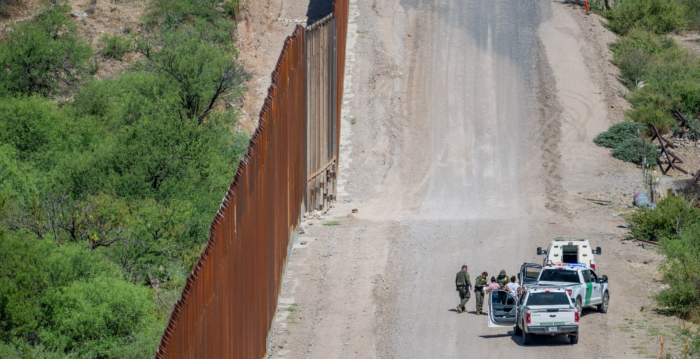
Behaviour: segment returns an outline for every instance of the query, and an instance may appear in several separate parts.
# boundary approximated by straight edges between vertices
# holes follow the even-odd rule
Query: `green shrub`
[[[196,28],[198,32],[206,32],[210,41],[215,41],[219,43],[230,43],[232,39],[230,35],[236,25],[225,17],[229,14],[221,13],[217,10],[218,0],[155,0],[151,2],[151,9],[145,18],[146,26],[151,27],[161,26],[161,31],[169,31],[174,30],[182,26],[190,28]]]
[[[670,196],[657,202],[657,209],[651,209],[642,207],[626,218],[633,236],[636,238],[653,241],[658,241],[663,238],[674,238],[678,235],[680,230],[700,223],[700,209],[693,206],[692,202],[681,196]],[[678,226],[675,219],[678,218]]]
[[[2,253],[2,260],[0,260],[0,273],[8,273],[0,277],[0,342],[9,340],[13,338],[28,338],[36,334],[43,320],[43,314],[41,306],[42,292],[47,286],[47,274],[43,266],[44,260],[51,248],[50,244],[44,241],[39,242],[30,240],[19,235],[11,236],[0,227],[0,253]]]
[[[75,84],[88,69],[87,60],[93,55],[90,46],[78,36],[74,22],[68,16],[69,7],[64,3],[58,3],[54,5],[48,5],[31,20],[15,26],[12,31],[7,31],[7,39],[0,46],[0,93],[14,93],[51,95],[60,83],[69,86]]]
[[[48,347],[67,352],[72,352],[92,357],[108,357],[113,346],[122,344],[121,340],[132,335],[148,322],[155,310],[155,304],[148,299],[148,288],[132,284],[118,278],[99,277],[89,281],[75,281],[47,295],[45,299],[46,309],[48,313],[48,326],[42,330],[41,338]]]
[[[686,122],[681,124],[673,129],[674,136],[681,137],[686,137],[692,141],[696,141],[700,139],[700,119],[694,119],[688,116],[685,116]]]
[[[675,43],[673,39],[666,36],[660,36],[651,32],[636,29],[629,32],[628,36],[622,37],[610,46],[613,53],[613,63],[620,68],[623,81],[630,90],[629,101],[632,105],[632,110],[626,112],[627,117],[633,121],[648,124],[655,124],[662,132],[676,126],[676,119],[672,114],[674,110],[679,109],[685,113],[695,113],[700,106],[700,60],[692,57]],[[637,86],[638,82],[644,82],[642,89]]]
[[[659,292],[654,298],[661,307],[668,307],[670,311],[686,319],[698,320],[700,313],[700,261],[697,256],[700,251],[700,223],[696,222],[692,224],[681,227],[681,234],[662,237],[660,241],[659,249],[666,257],[660,267],[663,274],[663,280],[669,287]]]
[[[105,34],[100,41],[102,55],[108,59],[123,60],[123,55],[131,50],[131,40],[127,38],[122,37],[115,35]]]
[[[158,47],[162,49],[154,53],[145,53],[148,63],[147,68],[156,71],[172,86],[177,90],[185,116],[190,119],[194,119],[201,123],[217,102],[223,98],[233,95],[238,96],[245,90],[244,83],[250,79],[250,75],[239,61],[235,55],[228,52],[226,46],[207,41],[209,33],[187,28],[179,28],[176,30],[164,32],[158,41]]]
[[[646,155],[647,162],[652,166],[657,165],[660,152],[656,146],[649,142],[636,137],[632,138],[629,138],[625,140],[612,151],[612,156],[621,160],[637,164],[641,164],[643,160],[644,155]],[[644,150],[642,147],[642,143],[644,143]]]
[[[680,49],[673,39],[663,36],[659,36],[651,32],[638,29],[633,29],[627,36],[621,37],[609,45],[613,55],[613,64],[620,68],[622,77],[624,81],[629,88],[635,88],[638,81],[642,80],[648,83],[649,79],[645,78],[654,60],[662,54],[667,54],[672,50],[676,54],[682,55],[679,51]]]
[[[34,161],[37,166],[47,170],[55,164],[56,158],[52,152],[66,147],[66,137],[60,135],[61,131],[68,130],[70,119],[65,113],[57,109],[54,102],[38,96],[31,97],[5,98],[0,99],[0,143],[9,144],[18,150],[17,157],[23,161]]]
[[[684,6],[685,16],[688,26],[687,28],[690,30],[700,30],[700,0],[676,0]]]
[[[38,195],[40,189],[43,185],[44,176],[41,172],[36,170],[32,165],[18,159],[18,151],[9,144],[0,144],[0,213],[2,213],[3,209],[8,202],[16,204],[26,204],[26,201],[30,200]]]
[[[620,145],[625,139],[640,137],[645,128],[644,124],[632,122],[622,122],[613,125],[606,131],[599,134],[594,140],[595,144],[601,147],[614,148]]]
[[[675,30],[684,28],[687,24],[685,16],[685,7],[674,0],[617,0],[610,10],[604,11],[601,13],[609,20],[606,26],[615,33],[622,35],[626,35],[632,28],[636,27],[644,29],[660,34],[665,34]]]
[[[238,19],[240,11],[240,0],[232,0],[225,2],[223,6],[227,13],[232,19]]]

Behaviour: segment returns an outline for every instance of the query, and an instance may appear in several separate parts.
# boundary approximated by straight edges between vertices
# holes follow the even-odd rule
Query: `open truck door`
[[[524,287],[536,283],[539,277],[539,275],[542,270],[543,266],[538,264],[532,263],[525,263],[521,266],[520,275],[520,281],[519,286]]]
[[[508,291],[497,289],[493,289],[488,294],[488,307],[489,327],[513,327],[517,321],[517,300]]]

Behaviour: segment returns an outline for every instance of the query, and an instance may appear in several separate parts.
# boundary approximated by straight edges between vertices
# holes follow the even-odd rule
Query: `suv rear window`
[[[528,298],[526,305],[530,306],[543,305],[571,305],[567,294],[563,292],[543,292],[541,293],[531,293]]]
[[[563,270],[554,269],[550,270],[546,270],[541,273],[539,280],[542,281],[566,282],[573,283],[579,283],[579,277],[576,271],[568,270]]]
[[[525,270],[525,278],[528,279],[532,279],[537,280],[537,279],[539,275],[542,270],[542,268],[538,267],[526,267]]]

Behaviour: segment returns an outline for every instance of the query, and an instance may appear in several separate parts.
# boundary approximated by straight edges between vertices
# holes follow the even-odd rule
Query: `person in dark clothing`
[[[461,303],[457,306],[457,310],[461,313],[466,311],[466,304],[470,298],[470,294],[471,284],[468,272],[468,267],[465,265],[463,265],[461,270],[457,273],[456,278],[456,289],[459,293]]]

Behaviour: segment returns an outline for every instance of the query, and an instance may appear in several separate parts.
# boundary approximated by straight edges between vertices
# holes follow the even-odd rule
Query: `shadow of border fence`
[[[272,76],[272,82],[259,117],[259,124],[218,211],[211,224],[208,242],[187,279],[180,298],[176,303],[155,354],[155,358],[262,358],[266,356],[270,330],[276,311],[284,270],[290,249],[298,235],[298,226],[305,211],[327,209],[335,199],[342,99],[349,0],[335,0],[333,14],[307,29],[297,25],[292,35],[287,38]]]

